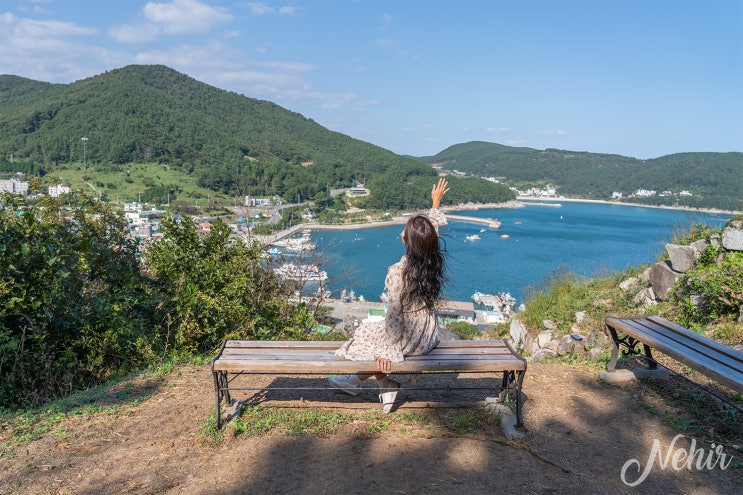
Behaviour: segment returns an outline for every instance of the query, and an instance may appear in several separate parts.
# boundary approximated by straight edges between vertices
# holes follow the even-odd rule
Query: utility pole
[[[86,170],[86,145],[88,138],[85,136],[84,135],[81,139],[83,143],[83,154],[84,170]]]

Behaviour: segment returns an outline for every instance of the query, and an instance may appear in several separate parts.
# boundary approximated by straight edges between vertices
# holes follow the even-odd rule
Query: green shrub
[[[461,321],[453,322],[447,324],[446,328],[450,331],[455,334],[459,337],[464,340],[472,340],[481,335],[481,333],[477,326],[467,322]]]

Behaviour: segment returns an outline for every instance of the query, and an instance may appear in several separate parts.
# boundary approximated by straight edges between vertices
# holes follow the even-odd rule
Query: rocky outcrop
[[[671,262],[665,261],[656,263],[651,269],[650,274],[650,282],[652,290],[658,300],[664,301],[668,299],[668,294],[670,290],[675,284],[682,272],[675,271],[672,267]]]
[[[734,221],[723,230],[722,238],[714,236],[707,240],[699,240],[688,245],[666,244],[668,260],[658,262],[640,274],[620,282],[619,286],[622,291],[632,296],[635,304],[648,310],[659,301],[668,300],[669,293],[681,276],[695,267],[700,257],[709,246],[718,250],[743,251],[743,221]],[[523,353],[529,362],[538,362],[546,358],[562,356],[576,352],[583,353],[590,359],[599,359],[604,351],[611,346],[607,335],[601,325],[587,317],[585,311],[577,311],[569,335],[559,336],[560,330],[555,322],[548,320],[542,321],[542,327],[535,332],[536,337],[532,337],[522,322],[515,317],[511,322],[509,335],[517,350]],[[592,304],[596,307],[611,307],[610,301],[598,300]],[[691,296],[692,303],[700,307],[704,306],[704,298]],[[743,307],[738,321],[743,322]],[[593,329],[586,334],[586,328]]]
[[[734,221],[729,226],[724,229],[722,237],[722,245],[724,249],[738,251],[743,251],[743,221]]]

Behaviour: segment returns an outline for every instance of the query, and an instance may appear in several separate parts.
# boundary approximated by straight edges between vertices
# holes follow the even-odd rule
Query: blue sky
[[[451,145],[476,140],[541,149],[554,148],[650,158],[687,151],[743,151],[743,0],[295,0],[267,1],[215,0],[0,0],[0,72],[49,82],[68,83],[130,64],[163,64],[216,87],[276,103],[334,130],[405,155],[431,156]]]

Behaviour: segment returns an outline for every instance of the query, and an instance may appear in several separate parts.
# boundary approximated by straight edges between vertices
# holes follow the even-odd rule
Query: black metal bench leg
[[[515,389],[516,399],[515,397],[516,405],[517,427],[523,427],[522,402],[523,404],[522,395],[522,385],[525,374],[525,371],[516,371],[516,385]]]
[[[652,356],[650,346],[643,344],[644,352],[646,357],[648,369],[652,370],[657,369],[657,363]]]
[[[215,404],[216,426],[218,430],[221,426],[221,404],[224,399],[226,407],[232,403],[229,390],[228,375],[226,371],[217,371],[213,373],[215,388]]]
[[[525,375],[525,371],[504,371],[502,379],[501,390],[499,396],[501,404],[505,402],[506,397],[507,397],[516,404],[516,413],[517,421],[516,426],[523,427],[522,402],[521,390],[523,381]]]
[[[608,372],[613,372],[616,368],[616,364],[618,359],[620,342],[617,333],[615,329],[607,326],[610,332],[612,338],[613,344],[611,352],[611,356],[610,360],[607,364],[606,368]]]
[[[220,372],[213,372],[213,376],[215,391],[215,418],[216,428],[219,430],[221,426],[221,411],[220,407],[221,401],[221,393],[219,376]]]

